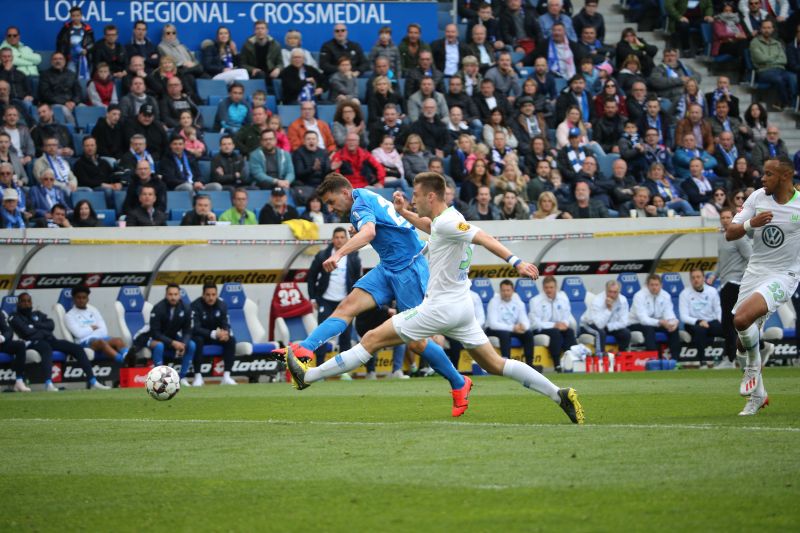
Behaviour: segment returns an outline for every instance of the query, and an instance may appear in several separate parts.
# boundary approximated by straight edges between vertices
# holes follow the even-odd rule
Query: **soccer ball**
[[[172,399],[180,390],[180,381],[178,373],[170,366],[155,366],[147,375],[145,384],[148,394],[154,399],[160,401],[164,401]]]

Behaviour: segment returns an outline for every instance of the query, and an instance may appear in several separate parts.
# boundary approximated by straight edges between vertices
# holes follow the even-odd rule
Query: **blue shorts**
[[[403,270],[395,272],[385,269],[380,263],[355,283],[354,287],[368,292],[373,298],[378,306],[390,304],[395,299],[397,311],[402,311],[413,308],[421,304],[424,298],[429,276],[427,260],[420,254],[410,266]]]
[[[87,339],[80,343],[79,343],[82,347],[86,348],[90,348],[92,343],[99,340],[108,341],[112,338],[109,336],[104,336],[102,337],[98,336],[96,337],[91,337]]]

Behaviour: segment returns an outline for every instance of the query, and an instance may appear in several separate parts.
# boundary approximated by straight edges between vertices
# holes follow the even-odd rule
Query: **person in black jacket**
[[[592,137],[603,149],[607,153],[618,153],[619,149],[617,145],[624,132],[624,126],[625,122],[618,112],[618,105],[616,101],[613,97],[609,97],[604,103],[604,112],[603,117],[596,121],[593,126]]]
[[[570,78],[568,86],[559,95],[556,102],[555,124],[560,124],[564,119],[568,109],[572,106],[578,106],[582,113],[582,118],[585,123],[590,122],[593,117],[594,107],[589,94],[586,90],[586,82],[582,75],[579,73]],[[586,128],[591,128],[588,124]]]
[[[211,198],[205,194],[199,193],[194,198],[194,208],[183,215],[180,226],[193,226],[212,225],[216,223],[216,214],[213,212]]]
[[[73,139],[72,135],[67,127],[55,121],[54,114],[50,105],[46,103],[41,103],[37,106],[38,122],[30,131],[31,137],[35,145],[37,158],[42,155],[42,147],[45,139],[52,138],[56,138],[59,142],[59,155],[66,158],[73,157],[75,153]]]
[[[118,41],[118,30],[115,25],[109,24],[104,27],[104,39],[96,41],[93,52],[93,61],[95,68],[101,63],[106,63],[109,67],[113,78],[122,78],[126,75],[127,57],[124,48]]]
[[[303,89],[308,85],[316,97],[320,97],[328,85],[326,76],[319,70],[309,65],[305,65],[304,55],[299,51],[290,56],[291,63],[282,70],[279,76],[282,84],[282,103],[288,105],[293,105],[298,103],[298,99]]]
[[[361,276],[361,263],[358,252],[351,253],[340,260],[335,271],[328,273],[322,267],[323,263],[331,256],[334,250],[339,250],[348,240],[347,231],[342,227],[336,227],[333,232],[331,244],[316,255],[309,269],[307,278],[309,298],[313,301],[318,311],[318,324],[329,318],[338,305],[352,290],[355,283]],[[351,322],[339,337],[339,352],[349,350],[351,346],[352,324]],[[317,366],[324,362],[325,348],[321,347],[315,351]]]
[[[479,93],[474,95],[473,98],[479,113],[479,119],[484,125],[490,121],[492,112],[495,108],[499,108],[508,121],[512,114],[512,109],[506,98],[503,97],[502,94],[495,90],[494,82],[488,79],[481,80]]]
[[[143,21],[139,20],[134,23],[132,39],[130,43],[125,45],[125,54],[129,59],[134,56],[141,56],[144,60],[147,74],[159,66],[159,53],[156,45],[147,38],[147,24]]]
[[[192,338],[195,344],[194,366],[195,374],[192,386],[196,387],[204,385],[201,368],[203,353],[205,346],[221,346],[224,365],[224,372],[221,385],[233,385],[237,384],[230,376],[235,354],[236,343],[230,326],[226,304],[218,298],[217,286],[213,283],[204,283],[202,295],[191,304],[193,329]]]
[[[347,38],[348,32],[347,27],[341,23],[337,23],[334,27],[334,38],[324,43],[320,49],[319,62],[320,68],[324,74],[329,76],[335,74],[338,70],[338,62],[341,57],[350,57],[353,71],[356,77],[369,70],[369,63],[364,53],[362,48],[358,43]]]
[[[128,147],[129,140],[124,137],[123,128],[121,121],[121,107],[117,104],[110,104],[107,109],[106,116],[98,119],[92,131],[92,135],[96,138],[98,155],[115,159],[119,159]]]
[[[56,40],[56,50],[62,54],[69,61],[76,63],[79,58],[73,55],[72,36],[74,33],[80,37],[80,43],[76,49],[80,55],[86,56],[87,62],[91,64],[91,59],[95,43],[94,33],[91,27],[83,21],[81,8],[76,5],[69,9],[70,20],[63,25],[58,34]]]
[[[163,210],[156,208],[156,187],[151,183],[144,183],[138,186],[138,204],[134,207],[126,211],[126,225],[131,227],[142,226],[166,226],[167,216]],[[132,184],[128,191],[134,190]]]
[[[169,150],[162,159],[160,163],[159,170],[166,185],[169,190],[180,190],[197,191],[205,188],[197,161],[189,152],[185,150],[185,143],[184,138],[177,134],[173,134],[170,140]],[[217,183],[217,187],[222,188]]]
[[[61,105],[65,111],[65,115],[68,122],[75,123],[72,111],[82,100],[82,92],[75,73],[66,68],[65,56],[59,52],[55,52],[51,57],[51,67],[41,73],[38,90],[38,101],[54,105]]]
[[[25,383],[25,379],[24,375],[26,360],[26,347],[24,342],[13,339],[13,331],[7,320],[6,313],[0,310],[0,351],[14,356],[14,361],[13,368],[15,372],[16,378],[15,384],[13,390],[16,392],[30,392],[31,390]]]
[[[27,343],[27,348],[35,351],[40,354],[45,377],[45,390],[55,392],[59,390],[49,377],[52,371],[52,355],[54,350],[62,352],[70,356],[79,363],[87,378],[87,387],[94,389],[106,389],[111,388],[97,381],[94,375],[91,363],[88,359],[83,347],[75,343],[56,338],[53,333],[55,325],[52,319],[40,311],[33,311],[32,299],[29,293],[25,292],[18,295],[17,308],[10,321],[12,328],[18,337]]]
[[[444,34],[444,38],[435,40],[431,44],[431,50],[436,68],[444,73],[445,76],[452,76],[459,70],[462,59],[470,54],[469,47],[458,39],[458,27],[454,24],[449,24],[445,27]],[[448,65],[447,60],[448,49],[446,45],[455,46],[456,56],[452,58],[450,65]]]
[[[73,171],[78,180],[78,186],[83,187],[88,187],[95,190],[107,191],[106,199],[111,198],[113,203],[113,193],[110,191],[122,190],[122,184],[114,178],[111,165],[104,159],[98,155],[97,141],[94,136],[89,135],[83,139],[83,155],[73,164]]]
[[[319,137],[316,131],[309,130],[305,132],[302,146],[292,152],[292,160],[295,171],[295,180],[293,183],[293,187],[300,185],[314,189],[322,182],[327,174],[331,172],[330,161],[330,157],[325,149],[319,147]]]
[[[183,302],[179,285],[171,283],[166,286],[165,298],[156,304],[151,310],[149,325],[146,330],[139,334],[134,340],[131,352],[135,353],[145,347],[149,347],[152,353],[152,361],[157,366],[163,364],[165,355],[170,358],[181,357],[182,362],[179,374],[182,386],[191,386],[186,378],[189,367],[193,361],[196,346],[192,338],[192,312],[190,306]]]
[[[259,214],[258,224],[280,224],[286,220],[299,219],[300,217],[296,209],[287,203],[287,197],[286,190],[279,186],[273,188],[269,203],[264,206]]]
[[[134,119],[125,121],[123,125],[123,137],[130,140],[134,135],[139,134],[145,137],[147,151],[152,157],[154,161],[159,161],[167,146],[167,137],[164,126],[154,118],[155,108],[149,104],[145,104],[140,107],[139,112]]]
[[[372,124],[369,129],[369,150],[372,150],[380,145],[383,138],[388,135],[394,139],[396,147],[404,144],[409,132],[409,126],[399,118],[400,112],[397,106],[393,104],[387,104],[383,110],[382,117]]]
[[[500,11],[499,22],[500,37],[505,44],[512,47],[516,51],[530,52],[536,42],[543,38],[535,10],[529,6],[527,1],[523,4],[523,0],[506,0],[504,8]],[[523,33],[518,32],[519,28],[525,29]]]
[[[244,157],[239,153],[235,151],[235,144],[232,136],[227,134],[220,138],[219,152],[214,157],[211,163],[211,171],[210,182],[216,183],[222,186],[222,188],[231,192],[237,188],[246,186],[245,179],[245,173],[246,163]]]
[[[436,115],[437,111],[436,101],[432,98],[426,98],[423,102],[421,115],[418,120],[411,125],[410,132],[418,134],[422,139],[423,144],[428,148],[433,150],[438,157],[444,157],[444,154],[450,152],[452,148],[452,143],[447,128],[444,123],[439,120]]]

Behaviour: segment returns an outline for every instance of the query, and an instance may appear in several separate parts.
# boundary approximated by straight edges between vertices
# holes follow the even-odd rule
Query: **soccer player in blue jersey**
[[[339,305],[330,317],[319,325],[303,342],[291,345],[292,354],[299,358],[312,358],[316,349],[329,339],[340,334],[357,315],[376,306],[386,305],[395,300],[398,311],[412,309],[421,304],[424,298],[429,275],[427,262],[423,255],[425,246],[412,225],[396,212],[393,204],[381,196],[367,189],[353,189],[349,181],[341,174],[331,173],[317,189],[317,193],[332,210],[343,216],[349,213],[351,222],[358,233],[322,264],[327,273],[335,270],[338,262],[351,253],[371,243],[380,258],[380,263],[357,282],[353,290]],[[441,347],[432,341],[422,340],[409,343],[409,348],[423,356],[437,372],[448,380],[452,389],[453,402],[452,415],[458,417],[467,409],[472,382],[457,371]],[[315,368],[309,368],[307,375],[312,382],[316,374],[325,375],[326,367],[342,367],[342,357],[338,356]],[[275,351],[285,356],[287,348]]]

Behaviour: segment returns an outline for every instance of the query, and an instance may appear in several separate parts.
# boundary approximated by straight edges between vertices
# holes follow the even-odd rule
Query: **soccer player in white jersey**
[[[473,252],[473,244],[478,244],[509,263],[524,277],[538,278],[538,270],[534,265],[520,260],[498,241],[480,229],[469,224],[460,213],[445,203],[445,180],[439,173],[425,172],[415,176],[413,198],[418,213],[410,211],[401,192],[395,193],[395,210],[420,230],[430,234],[428,245],[431,274],[426,295],[421,305],[396,315],[362,337],[361,342],[350,350],[341,353],[338,362],[329,361],[317,368],[309,368],[294,355],[291,349],[287,350],[286,360],[296,388],[305,388],[313,382],[349,371],[368,361],[373,353],[378,349],[442,334],[461,342],[480,366],[489,373],[508,377],[550,398],[564,410],[573,423],[581,424],[584,420],[584,413],[575,390],[571,388],[560,389],[544,376],[529,366],[519,361],[499,357],[476,319],[471,301],[468,274]]]
[[[726,237],[729,241],[741,238],[746,234],[753,233],[753,251],[741,283],[738,299],[734,309],[734,323],[742,349],[747,352],[747,361],[740,387],[740,395],[750,397],[739,416],[754,415],[769,402],[761,372],[762,363],[759,347],[760,330],[769,315],[790,299],[797,287],[800,274],[800,193],[793,186],[794,167],[792,161],[785,157],[769,158],[764,165],[763,187],[751,194],[726,231]]]

